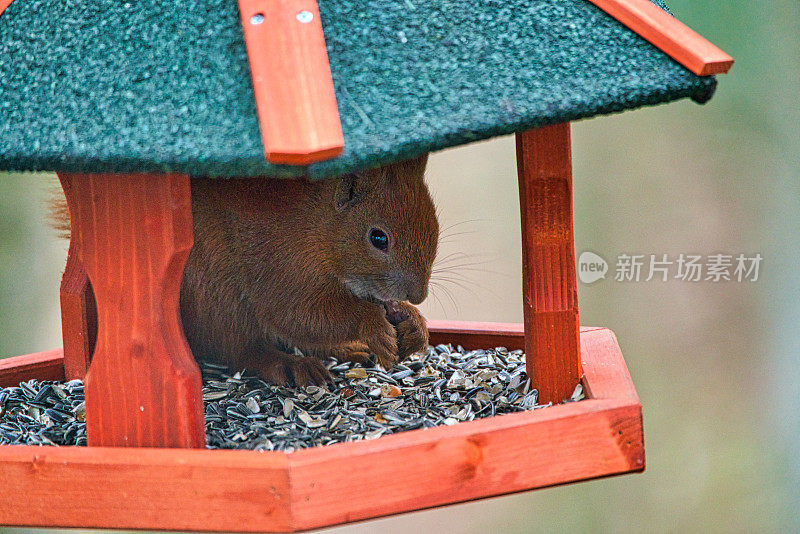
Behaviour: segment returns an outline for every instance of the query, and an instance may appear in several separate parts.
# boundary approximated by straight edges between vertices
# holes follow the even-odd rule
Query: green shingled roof
[[[430,151],[529,128],[690,97],[703,102],[713,94],[716,80],[694,75],[585,0],[319,0],[345,141],[343,156],[306,167],[276,166],[265,162],[236,0],[15,0],[0,18],[0,170],[37,170],[98,172],[171,171],[214,176],[336,174]]]

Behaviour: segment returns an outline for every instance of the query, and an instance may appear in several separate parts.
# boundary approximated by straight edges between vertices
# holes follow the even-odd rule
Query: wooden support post
[[[66,380],[79,379],[84,379],[88,370],[96,343],[97,329],[97,313],[94,294],[89,279],[82,262],[76,249],[76,240],[72,240],[70,244],[65,271],[62,277],[60,293],[62,332],[65,374]],[[63,181],[65,188],[69,186],[68,181]]]
[[[89,446],[203,447],[205,442],[200,373],[183,335],[179,312],[180,284],[184,265],[192,245],[192,219],[189,179],[182,175],[81,175],[61,174],[61,178],[70,209],[73,244],[87,272],[96,296],[98,320],[97,344],[86,379],[87,431]]]
[[[579,328],[572,209],[572,180],[570,127],[569,122],[516,134],[517,158],[521,211],[523,254],[523,296],[527,371],[534,387],[538,389],[540,403],[558,403],[570,397],[579,381],[581,374],[579,351]]]

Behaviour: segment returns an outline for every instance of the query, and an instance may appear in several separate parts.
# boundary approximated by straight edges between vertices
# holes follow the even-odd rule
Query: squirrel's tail
[[[66,239],[70,239],[70,217],[67,202],[60,188],[52,193],[53,194],[48,203],[48,220],[52,228],[57,232],[59,236]]]

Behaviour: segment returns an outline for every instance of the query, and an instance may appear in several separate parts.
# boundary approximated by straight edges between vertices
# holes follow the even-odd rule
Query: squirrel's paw
[[[380,316],[378,320],[370,325],[372,328],[365,329],[361,337],[361,341],[368,347],[370,353],[375,355],[376,362],[386,369],[391,368],[398,360],[398,356],[397,335],[394,326],[389,323],[384,316]]]
[[[369,346],[363,343],[356,341],[335,347],[329,351],[329,355],[340,362],[350,362],[354,363],[365,364],[369,362],[371,353]]]
[[[269,382],[277,385],[292,384],[296,386],[323,385],[332,380],[330,373],[319,359],[304,356],[281,353],[282,354],[272,354],[261,363],[256,371],[263,378]]]
[[[391,309],[387,309],[387,319],[395,326],[398,349],[398,356],[401,361],[413,353],[425,350],[428,345],[429,335],[425,320],[417,308],[409,303],[400,301],[392,303]]]

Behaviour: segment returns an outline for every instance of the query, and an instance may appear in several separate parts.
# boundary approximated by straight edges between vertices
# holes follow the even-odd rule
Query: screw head
[[[298,13],[296,17],[299,22],[304,23],[308,23],[312,21],[313,19],[313,15],[310,11],[303,10]]]

